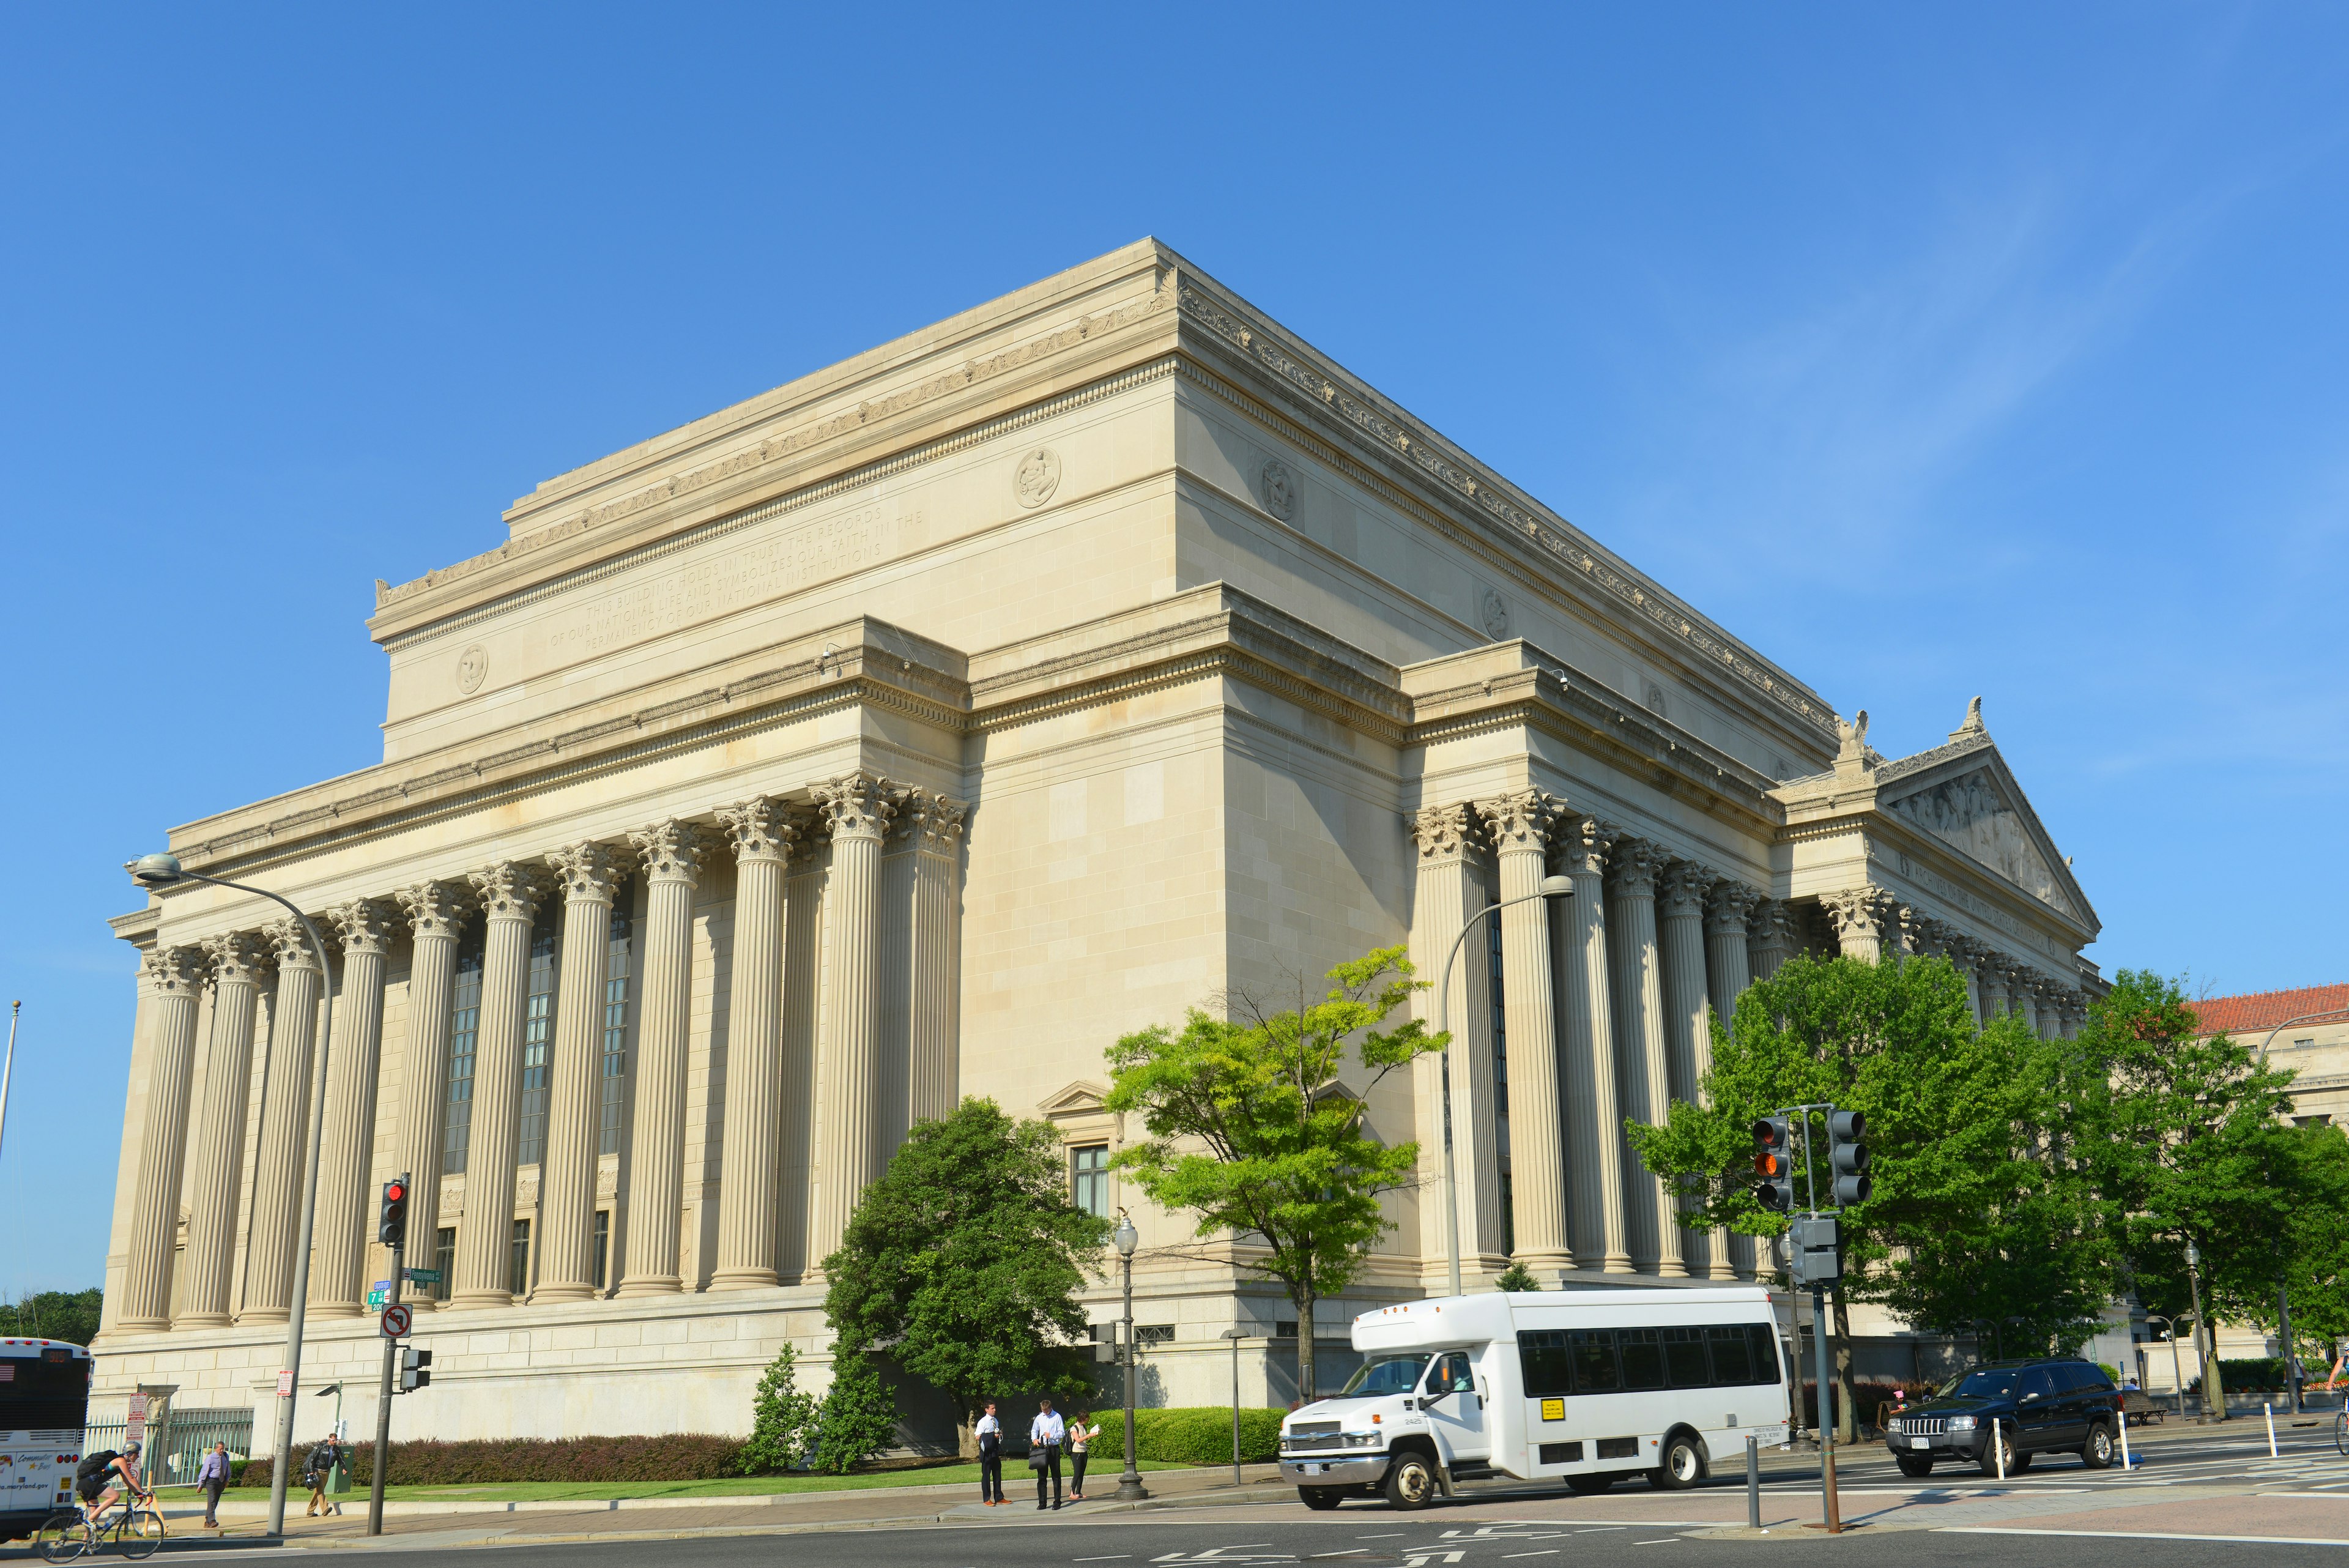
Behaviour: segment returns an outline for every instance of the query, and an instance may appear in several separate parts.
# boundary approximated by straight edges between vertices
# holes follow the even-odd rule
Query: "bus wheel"
[[[1436,1493],[1436,1480],[1431,1461],[1421,1454],[1407,1452],[1396,1457],[1385,1480],[1384,1493],[1390,1505],[1399,1511],[1415,1511],[1429,1506]]]
[[[1580,1495],[1595,1495],[1608,1491],[1616,1479],[1612,1474],[1601,1473],[1573,1474],[1566,1478],[1570,1490]]]
[[[1702,1478],[1703,1469],[1702,1455],[1693,1439],[1685,1433],[1677,1433],[1666,1439],[1659,1463],[1651,1474],[1651,1484],[1658,1490],[1680,1490],[1693,1488]]]
[[[1316,1511],[1330,1511],[1338,1508],[1341,1500],[1341,1493],[1338,1488],[1300,1487],[1299,1490],[1301,1501],[1309,1509]]]

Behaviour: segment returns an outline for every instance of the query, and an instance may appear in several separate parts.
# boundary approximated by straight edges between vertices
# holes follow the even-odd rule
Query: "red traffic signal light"
[[[386,1182],[382,1189],[379,1215],[378,1240],[382,1245],[396,1249],[403,1247],[409,1199],[409,1177],[404,1174]]]
[[[1759,1207],[1773,1212],[1785,1212],[1794,1207],[1794,1162],[1792,1155],[1792,1126],[1787,1118],[1781,1116],[1757,1118],[1751,1126],[1754,1147],[1754,1164],[1756,1180],[1753,1194]]]

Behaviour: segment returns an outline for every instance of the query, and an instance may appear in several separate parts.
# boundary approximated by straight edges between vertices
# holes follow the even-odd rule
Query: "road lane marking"
[[[2311,1538],[2125,1531],[2067,1531],[1980,1526],[1935,1527],[1936,1533],[1969,1533],[2119,1539],[2189,1541],[2229,1543],[2349,1546],[2349,1538]]]
[[[1558,1554],[1557,1549],[1548,1549],[1541,1551],[1509,1554],[1505,1554],[1505,1559],[1513,1559]]]

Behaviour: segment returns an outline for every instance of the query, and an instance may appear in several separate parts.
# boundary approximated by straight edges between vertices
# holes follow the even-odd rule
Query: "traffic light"
[[[431,1379],[429,1368],[433,1357],[430,1351],[409,1345],[402,1347],[401,1374],[398,1391],[403,1393],[415,1391],[429,1385]]]
[[[409,1176],[403,1174],[386,1182],[382,1190],[379,1219],[378,1240],[384,1246],[398,1249],[403,1245],[406,1227],[409,1184]]]
[[[1872,1179],[1868,1174],[1870,1154],[1863,1140],[1867,1128],[1866,1116],[1860,1111],[1834,1110],[1828,1116],[1830,1168],[1833,1174],[1835,1207],[1841,1208],[1868,1202],[1872,1191]]]
[[[1783,1116],[1758,1118],[1751,1125],[1754,1146],[1754,1164],[1756,1179],[1754,1195],[1760,1207],[1773,1212],[1787,1212],[1795,1207],[1795,1175],[1791,1121]]]
[[[1788,1235],[1789,1273],[1792,1282],[1798,1285],[1825,1286],[1836,1282],[1842,1274],[1841,1236],[1837,1217],[1834,1214],[1799,1215],[1791,1223]]]

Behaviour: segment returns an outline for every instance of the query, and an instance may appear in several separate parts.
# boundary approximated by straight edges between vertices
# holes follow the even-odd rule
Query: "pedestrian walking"
[[[1061,1453],[1067,1432],[1063,1418],[1052,1409],[1051,1401],[1048,1397],[1040,1402],[1040,1412],[1031,1423],[1030,1464],[1036,1476],[1039,1511],[1050,1508],[1056,1511],[1061,1506]],[[1047,1502],[1048,1479],[1050,1501]]]
[[[980,1476],[983,1505],[991,1507],[1004,1503],[1002,1474],[1002,1449],[1003,1429],[996,1412],[996,1403],[990,1400],[985,1404],[984,1413],[975,1428],[979,1454]]]
[[[1081,1409],[1075,1413],[1067,1428],[1067,1444],[1071,1466],[1070,1501],[1084,1501],[1083,1489],[1090,1441],[1100,1435],[1101,1428],[1098,1424],[1088,1424],[1088,1414]]]
[[[305,1480],[312,1493],[305,1517],[327,1517],[339,1511],[339,1504],[329,1501],[326,1492],[335,1468],[343,1461],[343,1450],[335,1436],[331,1433],[309,1452],[305,1464]]]
[[[220,1500],[228,1480],[229,1461],[225,1442],[217,1442],[203,1457],[196,1478],[205,1498],[205,1514],[202,1527],[217,1531],[221,1528],[217,1519],[217,1511]]]

